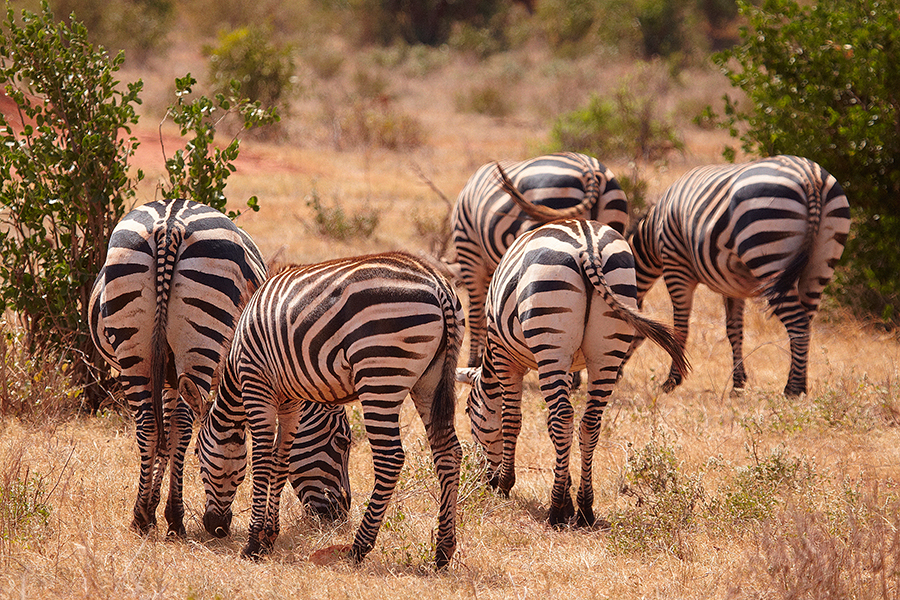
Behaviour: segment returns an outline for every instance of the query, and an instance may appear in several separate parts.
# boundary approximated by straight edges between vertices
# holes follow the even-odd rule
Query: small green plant
[[[50,491],[44,476],[31,472],[24,464],[24,456],[29,442],[22,440],[14,442],[6,448],[0,467],[0,556],[7,555],[7,548],[29,544],[35,538],[40,537],[48,524],[52,509],[49,503]],[[7,433],[0,430],[0,434]]]
[[[326,237],[342,241],[360,237],[366,239],[372,236],[378,223],[378,214],[373,209],[349,216],[335,199],[333,206],[327,206],[322,203],[317,190],[313,189],[308,198],[307,204],[313,211],[314,230],[318,233]]]
[[[204,96],[188,100],[196,80],[188,73],[185,77],[176,79],[176,103],[168,108],[165,119],[171,118],[179,127],[182,137],[193,136],[188,139],[184,147],[176,150],[172,157],[165,160],[169,179],[168,185],[163,187],[162,194],[164,198],[188,198],[225,212],[227,200],[224,193],[228,176],[236,170],[233,164],[239,154],[240,138],[236,134],[227,146],[222,148],[214,144],[218,125],[229,115],[236,114],[241,118],[241,131],[273,123],[279,119],[275,108],[262,109],[259,102],[252,102],[240,96],[240,87],[236,82],[232,82],[230,98],[218,93],[214,101]],[[259,211],[257,197],[253,195],[246,203],[253,211]],[[234,220],[241,212],[229,211],[228,216]]]
[[[567,113],[557,119],[552,128],[550,148],[553,151],[570,150],[601,157],[605,160],[612,158],[622,158],[634,160],[657,161],[665,159],[672,150],[683,150],[684,143],[669,120],[656,117],[655,96],[645,87],[636,89],[631,85],[625,85],[611,98],[603,98],[594,94],[584,108]]]
[[[216,92],[226,95],[232,92],[232,81],[238,81],[240,96],[268,108],[273,107],[284,113],[287,106],[286,100],[295,86],[295,66],[292,47],[272,42],[272,32],[256,26],[247,26],[219,33],[217,47],[206,46],[204,50],[209,60],[209,80]]]
[[[682,534],[694,521],[696,511],[703,499],[702,475],[688,476],[680,471],[676,448],[671,445],[665,434],[657,431],[654,436],[642,449],[636,450],[628,445],[628,461],[625,467],[620,492],[622,496],[631,500],[630,505],[613,513],[610,519],[611,529],[609,539],[612,547],[617,551],[642,553],[663,550],[685,557],[691,551],[683,542]]]
[[[760,458],[755,443],[747,447],[753,461],[749,466],[738,469],[719,495],[710,504],[711,514],[725,516],[730,523],[762,520],[771,516],[775,508],[783,503],[786,495],[807,488],[815,478],[813,467],[805,460],[788,456],[783,449],[777,448],[767,456]]]
[[[418,119],[397,110],[387,97],[372,99],[359,99],[339,110],[333,119],[335,130],[335,139],[339,147],[378,147],[390,150],[407,150],[421,146],[424,140],[424,131]]]

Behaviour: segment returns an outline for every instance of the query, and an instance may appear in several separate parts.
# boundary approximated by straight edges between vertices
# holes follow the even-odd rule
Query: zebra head
[[[234,420],[235,413],[223,408],[222,402],[229,395],[224,385],[203,421],[199,431],[195,448],[205,491],[206,501],[203,523],[207,532],[216,537],[224,537],[229,534],[232,517],[232,506],[238,487],[245,477],[247,464],[246,433],[243,420]]]
[[[351,443],[351,431],[344,406],[327,406],[309,401],[302,411],[299,430],[292,445],[290,460],[290,482],[299,498],[307,510],[322,518],[330,520],[347,518],[351,501],[351,491],[349,477],[349,458]]]
[[[467,399],[466,412],[470,418],[472,438],[482,447],[489,464],[489,479],[493,480],[500,467],[503,446],[502,439],[502,397],[499,384],[492,370],[485,371],[483,367],[457,368],[457,382],[470,384],[472,386]]]

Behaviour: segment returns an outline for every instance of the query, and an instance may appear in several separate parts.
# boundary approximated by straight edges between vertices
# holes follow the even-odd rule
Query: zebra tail
[[[157,432],[157,453],[161,455],[167,453],[167,437],[164,427],[162,392],[165,382],[168,356],[167,337],[168,304],[177,252],[180,240],[167,229],[164,240],[157,240],[156,272],[156,295],[157,305],[150,360],[151,370],[151,404]]]
[[[634,309],[624,304],[611,290],[606,280],[599,262],[595,258],[590,250],[583,250],[581,254],[582,265],[585,274],[603,299],[615,313],[635,328],[638,334],[653,341],[663,349],[672,359],[675,370],[684,378],[689,372],[691,367],[683,349],[678,344],[674,336],[673,329],[666,325],[644,316]]]
[[[821,220],[822,204],[822,193],[821,178],[821,166],[816,181],[811,181],[810,173],[806,173],[803,183],[806,192],[808,212],[807,227],[803,244],[799,252],[773,282],[763,288],[762,293],[772,305],[779,303],[789,296],[796,286],[806,268],[811,256]]]
[[[581,202],[574,206],[564,209],[557,209],[529,202],[518,189],[509,177],[499,162],[496,162],[497,179],[502,191],[509,195],[515,204],[527,215],[541,222],[547,222],[562,219],[579,217],[595,203],[599,196],[599,184],[594,174],[591,180],[594,185],[590,188]]]
[[[458,364],[458,359],[463,337],[464,323],[458,318],[456,297],[450,285],[444,278],[437,277],[439,294],[444,313],[445,329],[445,350],[440,383],[436,391],[432,409],[432,422],[442,431],[454,431],[456,396],[456,371]]]

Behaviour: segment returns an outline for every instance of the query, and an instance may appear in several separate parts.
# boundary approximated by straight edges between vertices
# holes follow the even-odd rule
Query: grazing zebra
[[[253,482],[249,537],[241,555],[254,558],[270,550],[279,532],[279,499],[286,477],[287,455],[303,399],[336,407],[358,399],[362,404],[365,428],[373,453],[375,486],[349,554],[351,559],[359,563],[373,546],[404,461],[399,422],[401,404],[409,393],[423,422],[430,443],[441,490],[436,562],[440,568],[448,563],[455,549],[455,521],[461,450],[454,428],[454,373],[465,325],[460,302],[449,283],[423,262],[405,253],[388,253],[287,268],[267,280],[251,298],[237,325],[234,340],[223,370],[223,383],[198,438],[198,452],[206,494],[204,525],[212,535],[225,536],[229,530],[235,489],[241,480],[246,460],[245,426],[252,432]]]
[[[539,226],[546,220],[528,212],[511,198],[498,180],[496,162],[481,166],[469,180],[459,195],[451,217],[452,235],[455,251],[449,266],[463,281],[469,297],[468,322],[470,331],[469,366],[478,366],[483,349],[485,327],[484,304],[489,281],[500,260],[510,245],[518,236]],[[628,220],[627,199],[612,172],[593,157],[574,153],[556,153],[518,162],[504,162],[503,167],[527,202],[536,206],[567,210],[567,216],[597,220],[624,234]]]
[[[204,414],[203,402],[209,395],[223,351],[231,337],[241,303],[248,299],[250,289],[263,281],[267,269],[254,242],[219,211],[192,201],[156,201],[130,211],[116,226],[110,238],[107,259],[93,286],[89,307],[91,336],[100,353],[116,370],[135,419],[140,461],[140,475],[132,528],[143,534],[156,524],[155,512],[166,466],[171,458],[169,495],[165,511],[169,535],[184,535],[182,492],[184,457],[190,440],[195,413]],[[349,486],[333,479],[321,484],[331,497],[338,498],[337,507],[324,503],[326,491],[313,492],[309,483],[297,481],[305,503],[314,510],[339,513],[343,503],[349,506]]]
[[[570,398],[571,371],[586,368],[588,400],[580,426],[581,479],[577,494],[577,524],[587,527],[593,524],[592,462],[602,416],[635,331],[654,340],[671,355],[679,372],[687,372],[687,361],[668,328],[637,313],[634,263],[627,241],[614,229],[594,221],[567,219],[548,224],[518,237],[503,257],[491,281],[486,302],[487,324],[486,347],[481,367],[458,370],[458,379],[472,384],[467,406],[473,436],[485,450],[492,472],[491,482],[507,495],[515,482],[515,447],[521,424],[522,378],[529,369],[537,369],[541,393],[549,409],[547,425],[556,454],[549,518],[553,527],[566,524],[575,512],[570,494],[569,458],[573,435],[574,411]]]
[[[784,394],[795,397],[807,391],[807,367],[811,320],[843,251],[850,225],[849,203],[839,183],[819,165],[807,159],[794,156],[777,156],[743,164],[699,167],[674,182],[629,237],[635,256],[639,304],[658,277],[663,276],[673,303],[676,339],[682,349],[686,342],[694,290],[700,282],[724,297],[727,335],[733,350],[733,388],[740,391],[747,381],[742,352],[744,299],[764,295],[773,313],[783,322],[790,338],[791,366]],[[663,387],[669,392],[682,382],[682,375],[672,369]]]

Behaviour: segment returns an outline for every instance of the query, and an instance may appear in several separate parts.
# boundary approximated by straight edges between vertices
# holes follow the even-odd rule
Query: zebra
[[[484,303],[489,281],[500,260],[514,239],[523,233],[534,229],[548,220],[535,215],[513,200],[497,179],[495,162],[479,167],[460,192],[451,215],[451,235],[454,251],[447,261],[449,267],[462,281],[467,291],[469,300],[467,317],[470,333],[468,366],[479,365],[484,343],[485,322]],[[502,163],[515,185],[530,205],[568,210],[568,216],[597,220],[605,223],[623,235],[628,223],[628,209],[626,196],[612,172],[595,158],[582,154],[567,152],[541,156],[518,162],[506,161]]]
[[[349,552],[350,559],[358,564],[372,548],[405,459],[398,426],[401,404],[409,393],[425,426],[441,488],[436,553],[437,567],[447,566],[455,549],[456,507],[462,449],[455,433],[455,369],[465,326],[461,304],[448,281],[425,262],[406,253],[394,252],[287,267],[264,282],[251,298],[237,324],[234,341],[224,366],[222,386],[198,437],[198,453],[206,499],[203,523],[208,533],[221,537],[229,533],[235,491],[243,476],[246,459],[245,429],[252,434],[252,503],[248,541],[241,554],[251,559],[271,550],[279,532],[279,497],[286,478],[286,459],[302,399],[336,407],[358,399],[362,404],[365,428],[373,453],[375,486]]]
[[[169,535],[184,537],[183,472],[185,453],[191,438],[194,414],[204,415],[204,403],[215,383],[216,371],[231,337],[240,306],[265,277],[266,266],[253,240],[216,209],[188,200],[155,201],[131,210],[115,227],[110,238],[106,261],[93,285],[89,308],[90,330],[95,347],[118,373],[129,406],[134,415],[141,467],[131,529],[145,535],[155,524],[163,474],[171,458],[169,494],[165,510]],[[301,498],[313,511],[338,514],[349,509],[349,483],[337,477],[321,478],[319,490],[312,490],[312,482],[295,479]],[[316,414],[306,418],[314,426]],[[350,429],[343,416],[345,432]],[[346,470],[346,461],[338,469]]]
[[[772,312],[785,325],[790,339],[791,367],[783,393],[790,398],[807,392],[807,368],[811,321],[846,243],[850,226],[850,206],[841,185],[823,167],[808,159],[795,156],[776,156],[742,164],[697,167],[674,182],[628,236],[635,255],[639,306],[653,283],[662,275],[673,304],[675,334],[680,348],[685,346],[694,291],[701,282],[725,299],[726,330],[733,352],[733,391],[743,390],[747,380],[742,356],[744,299],[765,296]],[[684,378],[673,368],[662,388],[671,392]]]
[[[684,373],[690,368],[670,329],[638,313],[633,259],[626,239],[610,227],[591,220],[567,219],[549,223],[519,237],[504,255],[489,285],[486,306],[487,325],[485,353],[480,367],[458,369],[458,380],[473,385],[467,400],[472,436],[484,449],[489,465],[490,483],[506,496],[515,483],[515,445],[521,426],[522,378],[529,369],[537,369],[540,390],[549,410],[547,424],[556,455],[548,521],[556,528],[569,522],[575,513],[570,493],[569,458],[573,435],[574,411],[570,398],[571,372],[587,368],[587,405],[580,422],[581,479],[577,494],[577,525],[592,526],[595,522],[593,511],[592,463],[603,411],[614,388],[620,368],[635,332],[654,340],[671,355],[678,371]]]

